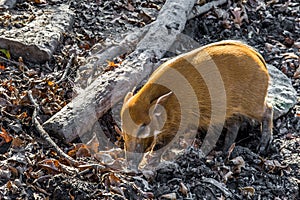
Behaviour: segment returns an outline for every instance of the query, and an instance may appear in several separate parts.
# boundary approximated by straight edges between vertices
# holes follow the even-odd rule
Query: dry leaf
[[[126,9],[130,11],[134,11],[135,9],[133,5],[132,7],[132,4],[128,2],[127,1],[127,6],[125,6]]]
[[[99,152],[94,155],[95,159],[97,159],[101,164],[106,165],[113,165],[114,161],[115,163],[115,159],[113,159],[111,155],[106,153]]]
[[[50,86],[51,87],[55,85],[55,82],[51,81],[49,81],[47,82],[48,86]]]
[[[234,172],[230,171],[226,173],[223,178],[225,183],[229,180],[228,179],[232,177],[233,173]]]
[[[265,160],[264,162],[264,166],[266,170],[270,173],[275,173],[284,169],[288,167],[288,165],[283,165],[277,160]]]
[[[109,61],[107,60],[108,65],[107,66],[104,70],[105,72],[113,70],[115,68],[119,67],[119,66],[121,63],[122,62],[116,63],[113,61]]]
[[[297,138],[297,137],[290,133],[287,133],[285,136],[285,138],[290,140],[293,139]]]
[[[0,179],[3,180],[7,179],[7,180],[11,178],[12,175],[10,170],[5,167],[6,168],[1,167],[0,170]]]
[[[48,107],[42,106],[41,109],[44,113],[44,114],[52,116],[53,115],[53,111],[51,107]]]
[[[232,170],[232,171],[234,174],[238,174],[242,172],[241,171],[242,167],[245,167],[245,162],[243,158],[244,157],[239,156],[235,158],[234,158],[231,160],[230,161],[234,166]]]
[[[274,47],[275,46],[269,43],[265,43],[265,48],[266,48],[268,52],[272,52],[272,51]]]
[[[231,11],[231,12],[234,17],[233,21],[237,28],[241,28],[239,27],[241,26],[243,21],[249,22],[248,21],[248,17],[246,12],[245,9],[239,8],[240,7],[236,7],[232,10]]]
[[[229,147],[228,152],[228,154],[226,159],[228,160],[230,158],[231,154],[233,151],[235,147],[235,143],[234,143]]]
[[[120,65],[118,64],[117,64],[113,61],[107,61],[108,63],[108,67],[118,67]]]
[[[87,145],[80,143],[75,145],[74,145],[72,149],[69,152],[68,150],[68,155],[71,157],[90,157],[91,155],[90,151],[87,146]]]
[[[298,57],[295,53],[283,53],[282,56],[286,59],[299,59],[299,55]]]
[[[34,3],[39,4],[46,4],[48,2],[45,0],[34,0]]]
[[[115,175],[114,173],[110,173],[108,177],[109,179],[110,185],[117,186],[119,186],[121,182],[120,178]]]
[[[56,172],[61,172],[61,165],[59,161],[55,159],[46,159],[42,161],[39,164],[40,167],[48,171],[48,172],[52,172],[53,174],[53,172],[58,173]]]
[[[90,157],[91,156],[91,152],[90,151],[86,145],[83,146],[82,146],[77,150],[76,154],[76,158]]]
[[[18,115],[17,116],[18,119],[22,120],[28,117],[28,116],[27,112],[24,112]]]
[[[2,138],[1,143],[0,141],[0,146],[4,144],[4,143],[8,143],[12,141],[13,139],[14,138],[10,136],[6,130],[2,127],[1,128],[2,133],[0,133],[0,138]]]
[[[198,0],[197,3],[197,5],[204,5],[206,2],[206,0]]]
[[[13,139],[12,143],[12,147],[14,148],[23,146],[24,142],[21,138],[17,137]]]
[[[99,144],[99,142],[96,136],[97,135],[94,135],[91,140],[86,143],[86,144],[88,148],[93,154],[98,152]]]
[[[19,177],[19,173],[18,169],[12,166],[8,166],[8,167],[10,171],[12,176],[16,178],[17,177]]]
[[[162,199],[163,198],[171,200],[176,200],[176,193],[171,193],[163,195],[159,198]]]
[[[239,188],[244,196],[249,196],[247,195],[252,196],[253,196],[255,192],[255,189],[252,187],[248,186],[248,187]]]
[[[275,4],[279,2],[279,0],[271,0],[267,2],[267,6],[272,5],[270,4]]]
[[[300,78],[300,70],[298,70],[294,73],[293,78],[297,79]],[[299,67],[298,69],[300,69]]]
[[[123,191],[120,187],[116,187],[112,186],[110,188],[111,192],[116,193],[122,196],[125,196]]]
[[[300,49],[300,42],[294,42],[294,47]]]
[[[188,194],[188,189],[183,182],[180,182],[180,186],[179,191],[185,196],[189,195]]]

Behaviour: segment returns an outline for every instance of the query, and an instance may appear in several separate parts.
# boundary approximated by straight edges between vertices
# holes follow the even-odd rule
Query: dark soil
[[[145,171],[137,173],[121,170],[123,153],[109,154],[98,153],[98,145],[74,143],[68,144],[53,137],[54,141],[66,152],[78,160],[88,163],[79,167],[72,167],[63,159],[42,139],[31,123],[33,107],[26,95],[26,90],[31,89],[41,109],[39,120],[43,123],[70,101],[74,94],[73,81],[81,59],[89,55],[91,46],[108,40],[119,41],[126,32],[143,26],[152,22],[163,4],[163,0],[131,1],[75,0],[70,2],[70,6],[75,13],[75,23],[72,31],[66,34],[52,61],[42,66],[24,62],[25,68],[6,61],[0,61],[0,84],[1,127],[0,142],[0,199],[300,199],[300,102],[287,114],[274,121],[274,139],[267,155],[259,156],[256,149],[260,137],[259,128],[248,125],[241,131],[236,142],[236,146],[230,154],[225,155],[217,148],[205,158],[199,158],[197,146],[191,147],[174,162],[161,163],[156,171]],[[299,96],[300,70],[300,3],[296,0],[285,1],[281,0],[273,1],[250,0],[246,1],[233,1],[187,22],[184,33],[202,45],[225,39],[236,39],[244,41],[258,50],[269,64],[274,65],[290,78]],[[47,4],[36,4],[31,1],[24,1],[7,13],[13,15],[33,12],[44,7],[68,2],[49,0]],[[106,135],[122,147],[122,142],[117,135],[114,128],[116,124],[109,113],[99,121]],[[54,84],[60,78],[70,57],[75,52],[76,58],[67,79],[59,84]],[[14,19],[9,24],[15,27]],[[222,137],[218,143],[222,144]],[[0,29],[4,25],[0,23]]]

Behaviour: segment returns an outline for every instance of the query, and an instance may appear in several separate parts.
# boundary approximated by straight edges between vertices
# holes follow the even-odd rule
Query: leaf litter
[[[216,199],[268,199],[272,198],[289,199],[299,199],[300,167],[299,149],[300,145],[300,106],[299,102],[287,115],[274,122],[274,139],[272,150],[264,159],[254,152],[258,140],[257,129],[248,127],[244,131],[249,133],[247,138],[240,136],[228,155],[224,155],[216,149],[205,159],[200,159],[197,153],[197,144],[189,149],[174,162],[162,163],[157,170],[138,172],[126,170],[123,152],[118,149],[98,151],[99,145],[96,138],[91,138],[90,143],[84,145],[78,141],[70,145],[54,137],[54,141],[70,156],[81,163],[77,166],[72,166],[57,154],[54,149],[45,142],[31,124],[34,107],[28,98],[27,91],[31,90],[41,109],[37,120],[44,122],[66,105],[76,93],[72,84],[82,58],[88,55],[93,45],[108,40],[118,41],[120,36],[130,30],[144,26],[154,20],[164,1],[157,0],[141,1],[81,1],[71,1],[70,6],[76,14],[73,31],[66,33],[60,49],[56,52],[53,60],[43,65],[24,63],[21,59],[11,62],[0,60],[0,104],[1,108],[0,159],[0,198],[7,199],[199,199],[207,198]],[[248,0],[232,2],[189,21],[184,32],[202,45],[222,39],[241,39],[258,49],[263,55],[267,62],[277,67],[290,78],[299,95],[300,29],[299,2],[294,0],[288,1],[275,0],[275,1]],[[26,1],[17,4],[17,8],[0,15],[1,20],[0,27],[9,26],[22,27],[34,19],[39,6],[49,6],[65,2],[49,0],[47,1]],[[116,134],[110,139],[122,147],[122,141],[116,132],[116,124],[107,113],[100,121],[107,136]],[[69,72],[61,82],[57,83],[61,78],[72,54],[76,55],[70,65]],[[116,60],[108,62],[107,71],[115,69],[121,61]],[[7,50],[1,50],[0,55],[9,59]]]

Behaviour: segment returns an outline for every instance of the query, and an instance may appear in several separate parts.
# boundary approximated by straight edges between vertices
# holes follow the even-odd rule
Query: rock
[[[47,61],[52,57],[53,53],[57,47],[63,36],[62,34],[69,29],[72,25],[74,16],[71,10],[68,9],[68,5],[62,5],[57,7],[53,7],[49,9],[41,11],[40,13],[35,13],[36,17],[33,21],[28,23],[25,27],[19,28],[13,28],[9,30],[1,29],[0,32],[0,48],[3,49],[9,50],[10,54],[15,58],[22,57],[24,60],[36,63],[43,63]]]
[[[10,9],[14,7],[17,1],[18,0],[0,0],[0,10],[5,9]]]
[[[276,119],[281,116],[287,113],[297,102],[297,95],[296,91],[293,87],[290,79],[283,73],[275,67],[271,65],[267,65],[269,72],[271,78],[268,91],[267,102],[272,104],[273,106],[273,115],[274,119]]]
[[[286,134],[288,131],[288,129],[284,127],[285,128],[280,129],[279,133],[280,131],[280,134]]]

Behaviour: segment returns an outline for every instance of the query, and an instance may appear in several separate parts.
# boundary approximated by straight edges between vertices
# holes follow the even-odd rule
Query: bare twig
[[[16,62],[8,59],[4,57],[0,56],[0,59],[5,61],[6,62],[18,65],[19,67],[20,63],[18,62]]]
[[[67,160],[70,164],[74,166],[78,166],[79,164],[79,162],[75,160],[62,151],[58,146],[51,138],[49,135],[43,128],[39,122],[37,118],[37,115],[40,110],[39,106],[34,99],[32,95],[32,91],[30,89],[28,92],[28,96],[31,102],[34,106],[34,111],[32,117],[32,122],[37,130],[45,141],[55,149],[55,150],[58,154],[60,156]]]
[[[60,79],[60,81],[59,79],[56,83],[58,84],[65,80],[69,70],[71,68],[73,61],[75,57],[75,54],[73,53],[70,58],[66,66],[64,73]]]
[[[222,193],[226,196],[224,197],[228,197],[232,198],[232,193],[224,186],[225,185],[212,178],[208,178],[204,177],[202,178],[202,182],[207,183],[213,185],[218,188],[218,189],[222,191]]]
[[[188,19],[191,19],[195,17],[203,14],[207,12],[213,8],[224,4],[229,0],[216,0],[218,1],[213,1],[205,4],[201,6],[198,5],[194,6],[193,10],[192,11],[188,17]]]
[[[14,64],[18,66],[19,68],[21,66],[28,71],[29,70],[27,66],[24,65],[24,63],[18,62],[13,61],[1,56],[0,55],[0,59],[8,63]]]

